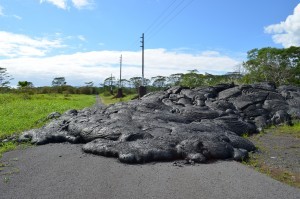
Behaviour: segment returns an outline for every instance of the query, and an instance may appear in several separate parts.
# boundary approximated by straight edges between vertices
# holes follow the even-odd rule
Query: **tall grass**
[[[42,126],[44,123],[40,122],[49,114],[53,112],[58,112],[62,113],[70,109],[81,109],[93,105],[95,102],[95,96],[85,95],[74,95],[52,94],[42,94],[30,95],[26,94],[0,94],[0,137],[5,137],[15,133],[19,133],[25,130]]]

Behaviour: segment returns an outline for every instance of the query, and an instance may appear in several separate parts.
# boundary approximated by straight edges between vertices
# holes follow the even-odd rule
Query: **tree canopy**
[[[292,46],[293,47],[280,49],[276,48],[266,47],[268,48],[255,49],[249,50],[247,58],[249,59],[242,65],[247,69],[247,73],[244,78],[246,81],[246,83],[266,81],[273,82],[277,85],[288,84],[300,84],[300,47],[296,47]]]
[[[7,73],[7,69],[5,68],[0,67],[0,87],[7,87],[10,83],[10,81],[14,78],[10,78],[12,77]]]
[[[32,82],[24,81],[19,81],[18,83],[18,87],[21,88],[30,88],[34,87]]]
[[[54,87],[57,86],[61,86],[66,85],[65,77],[55,77],[52,82],[52,86]]]

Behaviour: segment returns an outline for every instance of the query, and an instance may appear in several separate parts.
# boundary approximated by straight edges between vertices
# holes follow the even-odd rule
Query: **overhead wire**
[[[147,33],[149,29],[151,29],[154,24],[167,13],[167,10],[178,0],[173,0],[166,9],[164,9],[161,13],[150,25],[144,32],[145,33]]]
[[[178,0],[172,0],[170,3],[158,16],[147,28],[144,32],[147,35],[157,28],[157,26],[161,24],[166,19],[164,18],[168,18],[170,14],[172,14],[174,12],[174,8],[170,12],[170,10],[172,7]],[[139,39],[136,39],[130,46],[136,45],[140,41],[140,37]],[[183,0],[175,7],[175,9],[185,1]],[[165,16],[166,15],[168,16]]]
[[[173,20],[189,6],[194,0],[192,0],[188,1],[188,3],[184,4],[184,2],[187,2],[186,0],[180,0],[182,1],[176,0],[172,0],[169,4],[155,19],[147,28],[144,32],[147,38],[147,42],[155,36]],[[140,43],[140,38],[136,39],[130,46],[134,46],[138,43]]]
[[[174,8],[169,12],[168,12],[166,16],[161,18],[160,22],[159,20],[158,22],[147,34],[148,36],[152,34],[153,34],[158,27],[160,27],[160,25],[164,23],[176,10],[183,4],[185,0],[181,0],[177,5],[174,5]]]
[[[169,13],[168,17],[171,16],[170,18],[167,18],[160,23],[161,24],[158,24],[155,32],[152,31],[152,34],[149,34],[147,38],[147,42],[148,41],[152,38],[157,34],[164,28],[173,20],[180,14],[190,5],[195,1],[193,0],[189,1],[188,3],[183,5],[180,10],[180,7],[185,0],[182,1],[173,9],[171,13]],[[177,11],[174,15],[172,15],[177,9],[178,13]]]

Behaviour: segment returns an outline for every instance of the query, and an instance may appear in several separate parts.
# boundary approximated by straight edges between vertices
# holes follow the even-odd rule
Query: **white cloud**
[[[300,46],[300,2],[295,8],[293,14],[288,16],[285,21],[283,21],[277,24],[270,25],[266,27],[265,28],[265,32],[273,35],[272,37],[274,42],[280,44],[281,44],[285,47],[296,46]]]
[[[72,2],[75,8],[76,7],[78,9],[88,8],[92,8],[91,7],[93,3],[93,1],[91,0],[72,0]]]
[[[0,31],[0,57],[8,57],[10,58],[26,56],[45,56],[47,52],[51,51],[52,49],[65,47],[63,46],[60,39],[50,40],[46,39],[48,38],[31,38],[25,35],[19,34],[9,33],[11,32]]]
[[[13,15],[11,16],[18,20],[22,20],[22,17],[21,17],[17,15]]]
[[[40,0],[40,4],[41,3],[47,2],[52,4],[58,7],[59,8],[63,9],[67,9],[67,0]]]
[[[82,41],[86,41],[86,38],[82,35],[78,35],[77,38]]]
[[[69,84],[74,85],[82,85],[87,81],[93,81],[97,84],[100,83],[111,74],[118,77],[119,73],[119,58],[121,53],[123,56],[123,78],[129,78],[135,76],[141,76],[141,51],[93,51],[83,53],[83,52],[67,55],[60,55],[51,57],[21,58],[16,58],[0,60],[0,66],[7,68],[9,73],[15,78],[15,82],[27,80],[32,81],[36,86],[49,85],[55,76],[64,76]],[[234,70],[234,66],[238,64],[238,60],[222,55],[218,52],[214,52],[194,54],[172,52],[165,49],[149,49],[145,51],[145,77],[150,78],[159,75],[163,75],[167,76],[171,74],[180,73],[184,73],[192,69],[197,69],[202,73],[207,72],[215,74],[229,72]]]
[[[65,9],[64,10],[68,9],[68,5],[69,1],[71,1],[74,7],[78,9],[92,8],[94,1],[92,0],[40,0],[40,3],[42,3],[46,2],[52,4],[61,9]]]
[[[10,17],[20,20],[23,18],[17,15],[7,15],[4,13],[4,9],[0,4],[0,17]]]

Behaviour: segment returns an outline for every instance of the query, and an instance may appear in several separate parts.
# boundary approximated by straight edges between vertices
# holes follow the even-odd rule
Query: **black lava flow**
[[[292,86],[281,86],[277,88],[272,83],[261,83],[249,85],[236,86],[232,84],[222,84],[215,86],[191,89],[180,87],[174,87],[164,91],[149,93],[141,99],[107,106],[96,106],[78,111],[74,110],[69,110],[40,129],[35,129],[24,132],[20,137],[19,141],[30,141],[36,144],[42,144],[62,142],[79,143],[84,143],[83,148],[84,152],[110,157],[116,157],[122,162],[130,164],[163,161],[184,160],[197,163],[203,163],[210,160],[227,159],[233,159],[239,161],[245,159],[250,151],[254,151],[256,147],[248,140],[242,137],[243,134],[253,134],[267,126],[285,123],[290,125],[293,118],[300,118],[300,88]]]

